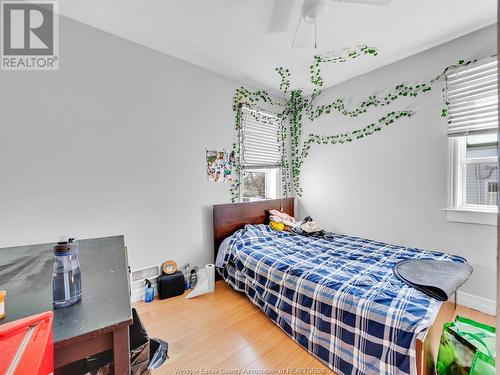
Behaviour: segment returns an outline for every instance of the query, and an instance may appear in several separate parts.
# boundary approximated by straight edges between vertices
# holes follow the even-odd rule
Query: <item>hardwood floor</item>
[[[258,374],[302,374],[298,370],[315,369],[306,374],[329,374],[333,372],[291,339],[242,294],[236,292],[223,281],[217,281],[215,292],[187,300],[182,296],[146,304],[142,302],[134,304],[142,319],[150,336],[162,338],[169,343],[169,359],[161,368],[154,371],[154,375],[165,374]],[[452,320],[456,314],[495,326],[495,317],[458,305],[455,312],[453,303],[445,303],[435,323],[439,328],[446,321]],[[435,329],[431,338],[434,348],[439,346],[440,329]],[[250,369],[261,369],[267,372],[252,372]],[[243,369],[249,369],[247,372],[239,372]]]

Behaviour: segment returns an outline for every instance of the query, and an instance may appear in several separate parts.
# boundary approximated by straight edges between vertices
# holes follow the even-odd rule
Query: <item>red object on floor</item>
[[[2,358],[0,362],[0,374],[7,374],[10,368],[11,374],[20,375],[46,375],[53,374],[54,366],[53,331],[52,325],[53,319],[53,313],[50,311],[39,314],[0,325],[0,351]]]

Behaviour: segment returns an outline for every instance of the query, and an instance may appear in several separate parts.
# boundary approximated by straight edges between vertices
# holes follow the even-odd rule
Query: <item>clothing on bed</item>
[[[393,266],[404,259],[419,258],[435,259],[465,263],[465,259],[457,256],[411,248],[406,248],[360,238],[330,233],[328,238],[307,237],[287,232],[277,232],[264,225],[248,225],[233,235],[223,257],[223,267],[220,271],[226,281],[237,290],[243,292],[292,338],[335,371],[344,374],[409,374],[415,372],[415,340],[418,333],[432,325],[441,303],[404,283],[393,274]]]
[[[326,237],[329,233],[322,229],[319,224],[314,221],[310,216],[308,216],[305,218],[294,227],[291,231],[297,234],[308,236]]]
[[[291,228],[295,226],[296,222],[295,218],[291,216],[286,213],[276,210],[270,210],[269,212],[270,218],[269,216],[270,221],[275,222],[280,222],[284,224],[286,226]]]

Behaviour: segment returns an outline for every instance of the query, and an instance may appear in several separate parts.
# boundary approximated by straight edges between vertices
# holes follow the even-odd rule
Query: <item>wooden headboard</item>
[[[239,229],[243,228],[247,224],[265,224],[267,221],[268,211],[274,209],[283,211],[293,217],[294,215],[294,198],[283,198],[285,199],[265,200],[254,202],[249,202],[228,204],[214,205],[213,210],[214,249],[214,262],[220,245],[224,239]]]

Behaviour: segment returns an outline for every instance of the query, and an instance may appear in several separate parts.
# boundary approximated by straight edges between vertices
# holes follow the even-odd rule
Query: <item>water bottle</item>
[[[82,295],[80,266],[78,256],[78,244],[72,237],[68,240],[62,238],[53,248],[54,261],[52,278],[53,288],[53,304],[54,308],[62,308],[70,306],[80,301]]]

